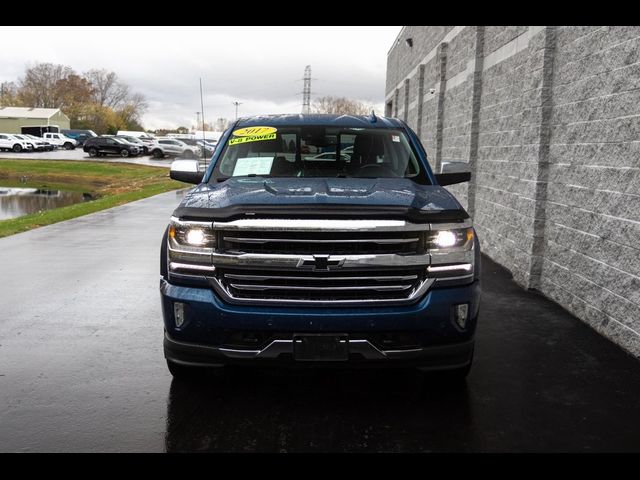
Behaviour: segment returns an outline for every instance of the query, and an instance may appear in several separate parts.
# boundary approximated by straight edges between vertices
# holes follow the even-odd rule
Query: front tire
[[[22,146],[18,144],[15,144],[12,149],[14,151],[12,152],[18,153],[22,151]]]
[[[74,145],[69,142],[65,142],[63,146],[65,150],[70,150],[74,149]]]
[[[123,157],[129,157],[130,151],[126,149],[122,149],[120,152],[120,155]]]
[[[94,158],[98,156],[98,150],[95,148],[89,148],[88,152],[89,156]]]

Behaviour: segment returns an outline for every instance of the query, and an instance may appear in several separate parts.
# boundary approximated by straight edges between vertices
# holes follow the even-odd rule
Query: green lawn
[[[94,200],[79,203],[64,207],[0,221],[0,237],[11,235],[38,227],[77,217],[168,191],[186,187],[190,185],[170,180],[168,168],[143,166],[131,164],[78,161],[47,161],[3,159],[0,162],[0,185],[12,187],[46,188],[58,190],[78,191],[93,194]]]

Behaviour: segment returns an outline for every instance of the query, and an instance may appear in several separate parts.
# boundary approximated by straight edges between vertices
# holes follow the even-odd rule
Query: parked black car
[[[113,137],[104,137],[100,136],[87,139],[84,143],[83,150],[88,153],[90,157],[100,157],[108,154],[119,155],[123,157],[126,157],[138,155],[140,151],[138,147],[134,145]]]
[[[114,138],[123,140],[128,143],[136,145],[139,149],[143,155],[147,155],[149,151],[149,147],[140,139],[136,137],[132,136],[120,135],[115,135]]]

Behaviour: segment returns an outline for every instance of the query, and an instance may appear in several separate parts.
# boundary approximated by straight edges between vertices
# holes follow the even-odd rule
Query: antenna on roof
[[[370,116],[370,121],[371,123],[375,123],[377,122],[377,118],[373,109]]]

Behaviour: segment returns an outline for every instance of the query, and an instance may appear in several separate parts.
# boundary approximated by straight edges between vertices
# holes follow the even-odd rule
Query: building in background
[[[57,126],[61,129],[70,129],[70,120],[60,109],[50,108],[7,107],[0,107],[0,132],[5,133],[21,133],[21,127],[26,126]]]
[[[540,291],[639,358],[640,353],[640,89],[640,27],[608,26],[415,26],[403,28],[387,55],[386,114],[404,119],[422,139],[433,167],[438,169],[443,162],[465,161],[472,173],[472,182],[450,188],[472,216],[485,253],[510,270],[519,285]]]

